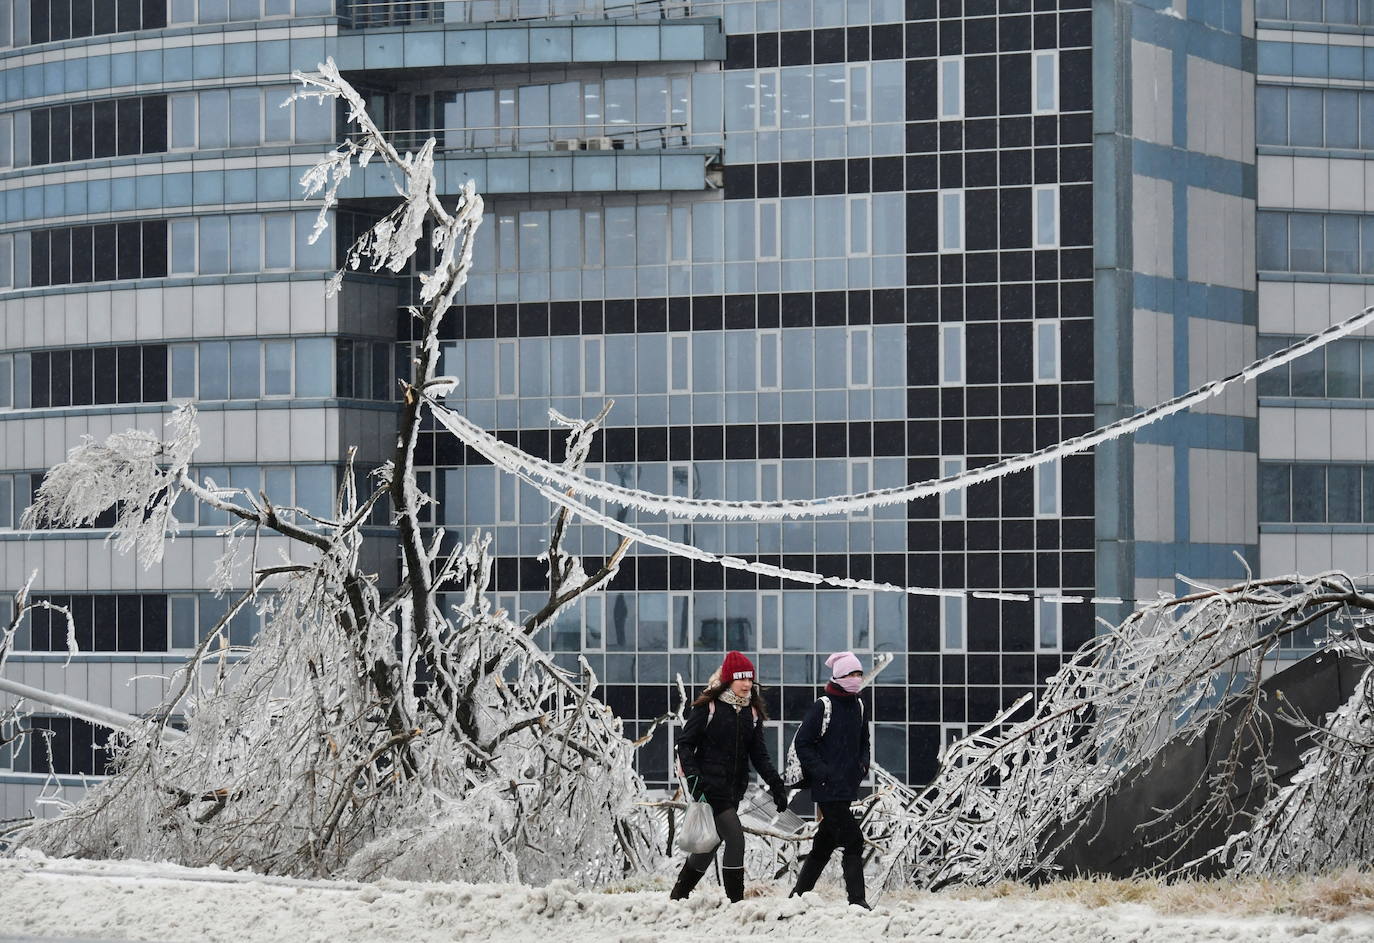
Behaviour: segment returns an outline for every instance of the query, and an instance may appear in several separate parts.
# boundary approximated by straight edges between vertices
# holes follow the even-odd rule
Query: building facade
[[[742,499],[809,498],[938,477],[1054,443],[1251,361],[1266,295],[1256,291],[1255,16],[1248,3],[1092,3],[1088,0],[736,0],[592,6],[579,0],[453,0],[431,3],[224,0],[6,0],[0,4],[0,191],[0,572],[9,591],[38,569],[34,591],[73,605],[82,653],[67,659],[65,635],[39,618],[20,633],[7,675],[136,713],[155,708],[169,676],[223,604],[204,590],[222,543],[213,514],[184,529],[164,564],[146,571],[110,553],[100,529],[22,534],[14,527],[40,476],[82,435],[159,426],[173,403],[194,399],[202,412],[202,473],[313,507],[327,502],[350,444],[365,464],[386,456],[396,378],[407,362],[409,280],[355,275],[329,300],[323,289],[349,236],[388,208],[393,189],[383,167],[355,175],[323,241],[308,242],[316,211],[296,197],[295,179],[343,129],[333,110],[302,101],[281,109],[292,72],[333,57],[401,145],[436,136],[444,192],[472,178],[488,203],[471,280],[447,322],[444,371],[463,380],[450,402],[535,455],[560,455],[547,410],[584,417],[615,401],[588,472],[661,493]],[[1175,586],[1174,574],[1230,580],[1262,558],[1257,518],[1261,421],[1252,388],[1118,444],[954,494],[855,517],[768,524],[627,520],[701,548],[796,569],[962,593],[941,596],[813,588],[635,549],[607,591],[565,613],[541,640],[567,664],[585,656],[603,683],[602,695],[636,733],[676,703],[675,677],[699,688],[730,647],[750,652],[771,692],[779,752],[815,694],[825,653],[894,656],[870,690],[876,762],[914,783],[932,777],[939,747],[1037,687],[1106,619]],[[495,596],[512,612],[540,605],[548,504],[437,433],[426,433],[422,455],[445,528],[495,530]],[[101,769],[97,730],[52,717],[55,780],[70,789]],[[22,815],[54,781],[34,752],[0,756],[0,819]],[[640,751],[647,780],[668,781],[671,731]],[[615,545],[600,528],[577,524],[571,543],[592,564]]]

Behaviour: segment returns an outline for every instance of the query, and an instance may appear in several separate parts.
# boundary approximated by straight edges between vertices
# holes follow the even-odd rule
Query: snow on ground
[[[530,943],[542,936],[566,943],[629,941],[680,943],[747,936],[794,940],[889,940],[1016,941],[1020,943],[1151,943],[1155,941],[1230,941],[1256,943],[1302,938],[1308,941],[1374,941],[1374,918],[1364,915],[1326,922],[1293,916],[1164,915],[1136,903],[1089,909],[1070,902],[1029,898],[973,900],[936,895],[910,895],[885,901],[871,914],[816,895],[790,900],[774,888],[734,906],[726,903],[718,887],[707,886],[686,903],[669,902],[663,889],[610,892],[581,891],[560,882],[548,887],[383,882],[375,885],[266,878],[232,872],[125,861],[95,862],[28,857],[0,860],[0,940],[22,938],[185,941],[450,941],[468,939]]]

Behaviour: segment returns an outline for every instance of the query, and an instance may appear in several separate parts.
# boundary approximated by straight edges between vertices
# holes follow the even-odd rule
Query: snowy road
[[[661,890],[620,893],[579,892],[560,885],[544,888],[503,885],[388,883],[374,885],[253,878],[242,874],[125,862],[91,862],[0,859],[0,940],[297,941],[449,941],[467,939],[529,943],[541,936],[574,943],[609,940],[680,943],[747,936],[792,940],[905,940],[1130,943],[1193,941],[1374,941],[1374,918],[1358,917],[1332,922],[1290,917],[1164,916],[1137,904],[1094,909],[1058,902],[1023,900],[963,901],[929,895],[891,901],[870,914],[814,897],[799,901],[765,894],[728,907],[716,887],[683,904],[669,903]]]

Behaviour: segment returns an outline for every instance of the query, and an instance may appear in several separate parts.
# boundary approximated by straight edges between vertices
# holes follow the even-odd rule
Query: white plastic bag
[[[710,804],[703,801],[693,801],[689,805],[678,834],[677,842],[680,849],[689,854],[712,852],[720,842],[714,820],[714,814]]]

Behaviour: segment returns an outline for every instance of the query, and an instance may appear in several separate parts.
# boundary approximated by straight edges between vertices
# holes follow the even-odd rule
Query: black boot
[[[789,896],[799,896],[813,890],[829,859],[829,854],[823,855],[814,849],[811,853],[807,855],[799,871],[796,883]]]
[[[846,852],[842,859],[843,876],[849,904],[861,906],[871,911],[872,907],[866,902],[864,867],[862,853],[850,853]]]
[[[670,900],[682,900],[687,898],[706,872],[696,870],[685,862],[675,884],[670,892]]]
[[[744,897],[744,868],[726,868],[722,867],[722,883],[727,896],[731,903],[739,903]]]

